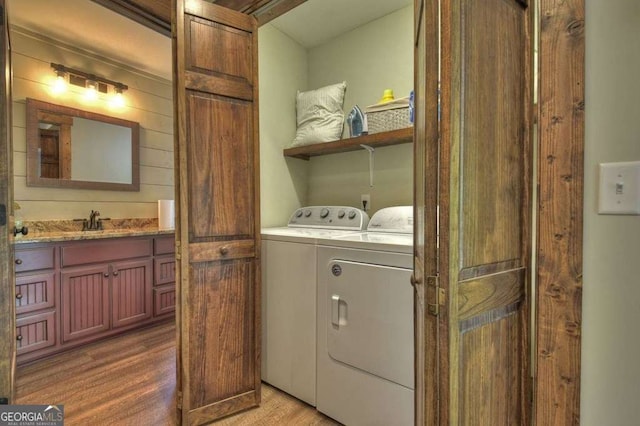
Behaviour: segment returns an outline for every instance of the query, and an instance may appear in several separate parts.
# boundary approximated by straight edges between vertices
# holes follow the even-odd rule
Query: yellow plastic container
[[[395,99],[394,97],[393,90],[391,89],[385,89],[383,93],[383,96],[381,100],[380,99],[380,103],[388,102],[393,100]]]

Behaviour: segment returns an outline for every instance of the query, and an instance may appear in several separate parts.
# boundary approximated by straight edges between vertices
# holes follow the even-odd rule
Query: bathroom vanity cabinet
[[[55,242],[16,244],[15,248],[16,280],[16,333],[18,362],[23,363],[63,350],[172,317],[175,307],[175,268],[173,235],[157,236],[111,238]]]

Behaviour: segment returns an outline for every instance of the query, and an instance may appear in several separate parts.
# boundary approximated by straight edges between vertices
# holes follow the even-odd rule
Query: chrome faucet
[[[89,221],[87,229],[90,230],[97,230],[101,228],[102,227],[98,225],[101,225],[100,221],[96,219],[100,215],[99,211],[97,211],[91,210],[90,216],[89,217]]]

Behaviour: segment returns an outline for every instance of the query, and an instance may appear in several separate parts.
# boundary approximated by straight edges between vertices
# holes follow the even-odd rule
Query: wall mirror
[[[27,186],[34,186],[87,189],[133,191],[139,191],[139,123],[27,98],[26,119],[27,163]]]

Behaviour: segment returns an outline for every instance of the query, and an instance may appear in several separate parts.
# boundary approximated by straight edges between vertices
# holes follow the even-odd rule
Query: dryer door
[[[328,275],[326,324],[327,330],[327,347],[329,355],[335,360],[399,384],[410,389],[414,389],[413,310],[413,298],[412,287],[406,284],[410,281],[411,270],[407,269],[341,260],[334,260],[329,265]]]

